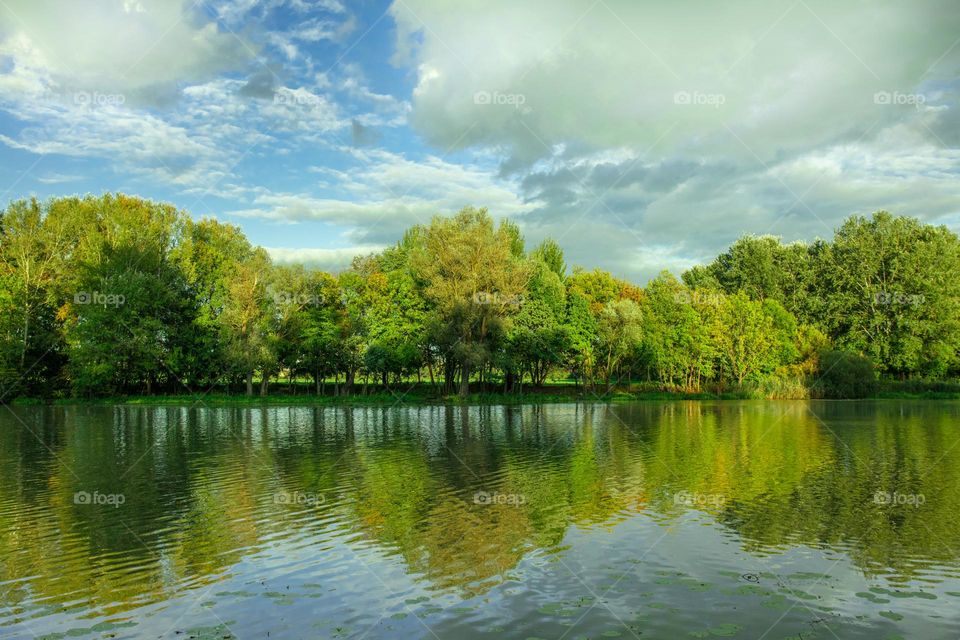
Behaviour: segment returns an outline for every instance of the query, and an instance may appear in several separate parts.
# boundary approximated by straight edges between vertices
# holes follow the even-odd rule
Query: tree
[[[198,221],[186,221],[182,241],[173,249],[171,258],[186,282],[189,298],[196,310],[189,327],[187,348],[175,358],[178,370],[187,384],[207,387],[218,382],[222,377],[243,376],[244,372],[237,371],[228,353],[228,337],[230,333],[225,323],[236,318],[236,305],[231,303],[231,289],[240,287],[238,272],[241,264],[254,259],[254,249],[238,227],[209,219]],[[248,389],[252,394],[252,378]],[[231,315],[223,315],[228,309]]]
[[[253,395],[253,378],[256,371],[260,370],[265,380],[276,361],[276,343],[270,331],[271,305],[267,291],[270,265],[269,258],[264,250],[258,248],[249,258],[235,263],[233,274],[225,283],[225,303],[219,318],[219,323],[229,371],[239,374],[245,379],[246,395]]]
[[[741,387],[747,379],[757,380],[762,372],[772,371],[777,366],[774,332],[774,324],[772,316],[766,313],[762,303],[752,300],[743,292],[738,292],[725,298],[719,314],[720,325],[717,327],[716,340],[724,368]]]
[[[562,249],[553,239],[547,238],[533,251],[532,258],[541,262],[546,265],[548,269],[562,279],[566,277],[567,266],[564,260],[564,254]]]
[[[787,308],[795,312],[804,308],[806,288],[809,281],[809,255],[807,247],[801,243],[783,245],[778,238],[771,236],[743,236],[702,272],[695,267],[685,279],[696,287],[715,282],[727,293],[744,292],[752,299],[776,299],[784,303]]]
[[[517,254],[517,249],[522,249],[522,239],[518,239],[514,226],[501,225],[496,229],[486,209],[475,209],[467,207],[452,218],[436,217],[424,231],[423,243],[410,258],[413,272],[423,288],[424,294],[457,341],[449,346],[460,367],[460,395],[468,395],[471,372],[490,360],[492,338],[503,331],[503,323],[520,306],[530,272],[522,256]]]
[[[83,395],[124,393],[137,389],[151,394],[157,384],[171,384],[179,378],[168,356],[180,348],[179,340],[184,336],[181,323],[190,324],[192,313],[183,276],[170,261],[171,252],[181,236],[183,214],[172,207],[122,195],[107,195],[87,205],[92,205],[93,215],[85,217],[82,240],[74,258],[67,303],[63,309],[65,335],[69,354],[69,371],[74,390]]]
[[[553,268],[539,258],[540,253],[536,250],[531,256],[529,263],[531,274],[527,293],[519,310],[514,317],[507,339],[498,357],[505,376],[505,388],[511,390],[516,382],[516,370],[520,371],[521,384],[524,371],[529,375],[532,385],[543,385],[551,369],[564,361],[567,355],[569,340],[568,330],[563,325],[566,306],[566,293],[563,281]]]
[[[72,236],[68,226],[69,219],[61,212],[50,213],[51,205],[42,205],[35,199],[13,202],[3,214],[0,241],[0,303],[3,307],[3,318],[0,330],[0,377],[4,393],[35,390],[57,374],[61,361],[58,357],[61,343],[55,320],[57,304],[57,287]]]
[[[822,248],[817,255],[816,298],[821,302],[817,315],[828,333],[841,347],[870,357],[881,372],[902,377],[914,375],[941,377],[957,366],[960,347],[960,282],[954,275],[960,271],[960,240],[944,227],[927,226],[914,219],[893,216],[879,211],[871,219],[852,217],[837,231],[833,244]]]
[[[335,278],[329,274],[321,272],[311,272],[310,277],[310,287],[311,295],[315,296],[315,302],[305,306],[300,324],[299,342],[303,368],[313,376],[317,395],[323,394],[326,377],[332,374],[338,374],[342,369],[343,353],[341,329],[345,312],[339,284]]]
[[[641,340],[641,313],[639,305],[631,300],[609,301],[601,311],[597,322],[597,366],[600,377],[607,381],[607,392],[612,390],[614,383],[613,376],[624,359],[638,347]]]
[[[643,306],[643,354],[648,364],[655,371],[661,384],[667,388],[681,388],[688,391],[699,391],[703,380],[713,374],[713,362],[716,357],[716,342],[714,333],[711,328],[715,323],[717,301],[723,297],[715,293],[709,296],[694,296],[671,273],[663,272],[647,285]]]

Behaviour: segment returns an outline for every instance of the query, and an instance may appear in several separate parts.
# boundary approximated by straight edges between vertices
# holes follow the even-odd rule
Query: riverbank
[[[807,399],[802,397],[794,398],[765,398],[751,392],[741,391],[687,393],[646,390],[616,389],[610,392],[599,390],[591,391],[569,385],[551,385],[520,393],[487,392],[470,394],[464,397],[439,393],[435,388],[424,387],[385,391],[381,390],[347,395],[314,395],[301,388],[285,389],[281,392],[263,396],[226,393],[119,396],[98,398],[19,398],[10,402],[15,405],[136,405],[259,406],[263,405],[384,407],[406,405],[513,405],[581,402],[614,402],[710,400],[758,400]],[[891,400],[949,400],[960,399],[960,385],[949,383],[905,383],[893,382],[883,385],[874,393],[862,399]]]

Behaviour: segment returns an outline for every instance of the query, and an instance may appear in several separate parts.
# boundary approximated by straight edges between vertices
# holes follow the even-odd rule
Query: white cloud
[[[83,176],[63,174],[53,172],[36,178],[37,181],[43,184],[58,184],[77,181],[83,179]]]
[[[533,204],[523,202],[518,196],[516,183],[495,178],[492,168],[455,164],[430,155],[419,162],[410,160],[400,155],[380,150],[343,149],[355,157],[358,167],[345,170],[313,168],[315,172],[330,177],[337,192],[350,197],[322,197],[311,195],[262,191],[253,200],[252,207],[230,211],[230,215],[281,222],[324,221],[350,229],[351,236],[357,239],[396,240],[406,226],[428,222],[435,215],[449,215],[467,205],[486,206],[494,216],[520,216],[534,208]]]
[[[382,251],[386,245],[358,245],[349,247],[331,249],[264,247],[274,261],[280,264],[302,264],[332,272],[336,272],[349,267],[354,257]]]
[[[40,60],[54,82],[55,88],[67,94],[82,92],[124,95],[129,102],[150,101],[173,90],[177,83],[201,81],[225,70],[238,69],[254,56],[256,45],[230,33],[221,31],[189,2],[173,0],[140,0],[136,2],[114,0],[92,3],[65,3],[52,0],[11,0],[0,16],[0,38],[28,43],[34,55],[14,57],[16,66]]]
[[[923,77],[932,64],[946,74],[960,55],[960,49],[949,50],[960,30],[960,13],[946,1],[872,3],[869,10],[857,4],[819,0],[729,4],[639,3],[632,0],[609,0],[597,3],[545,0],[520,3],[505,0],[463,5],[442,0],[403,0],[390,9],[398,24],[398,58],[419,68],[411,121],[438,146],[504,145],[528,161],[544,156],[556,142],[574,141],[596,148],[627,145],[644,152],[770,160],[782,154],[854,136],[876,121],[890,122],[899,112],[874,103],[875,91],[909,92],[938,75]]]
[[[438,0],[403,0],[390,9],[399,26],[396,62],[418,70],[409,121],[439,148],[486,148],[500,157],[502,175],[516,176],[519,195],[534,208],[523,215],[524,230],[533,242],[552,234],[567,248],[568,262],[601,266],[643,282],[664,267],[678,270],[714,256],[742,233],[777,233],[789,240],[829,236],[845,217],[882,208],[934,222],[956,222],[960,197],[959,119],[954,71],[960,59],[960,47],[953,46],[960,31],[960,12],[946,0],[924,0],[908,4],[885,0],[869,6],[821,1],[689,5],[611,0],[592,4],[560,0],[456,5]]]

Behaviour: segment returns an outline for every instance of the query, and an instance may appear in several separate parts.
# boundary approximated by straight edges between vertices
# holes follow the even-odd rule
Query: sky
[[[960,230],[960,3],[955,0],[773,0],[730,2],[615,0],[184,0],[0,0],[0,207],[16,199],[119,191],[175,204],[192,215],[237,224],[279,262],[300,261],[330,270],[344,269],[353,257],[396,243],[405,228],[472,205],[518,222],[531,246],[548,236],[561,243],[570,265],[601,267],[642,284],[664,268],[676,272],[712,259],[742,234],[773,234],[789,241],[829,238],[845,218],[882,209]]]

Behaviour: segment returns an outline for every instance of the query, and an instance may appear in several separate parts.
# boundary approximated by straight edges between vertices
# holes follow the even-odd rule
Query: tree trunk
[[[24,313],[23,338],[22,347],[20,357],[20,367],[19,371],[20,375],[24,375],[25,371],[26,354],[28,349],[29,334],[30,326],[29,322],[30,318],[30,306],[26,304],[26,308]]]
[[[260,391],[259,393],[261,397],[265,397],[267,395],[269,388],[269,384],[270,374],[264,370],[262,377],[260,385]]]
[[[246,391],[245,396],[253,396],[253,371],[248,371],[246,375]]]
[[[351,370],[346,373],[345,380],[343,385],[341,389],[341,394],[345,396],[350,395],[353,386],[355,381],[355,371]]]
[[[461,367],[460,389],[459,394],[462,397],[466,397],[469,393],[469,386],[470,368],[468,363],[464,362]]]

